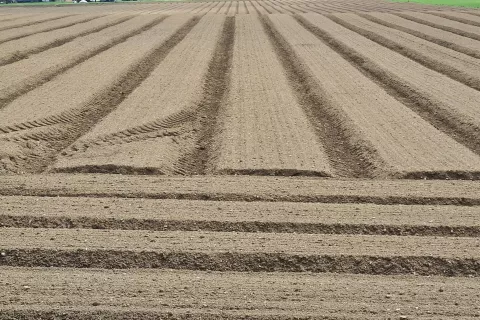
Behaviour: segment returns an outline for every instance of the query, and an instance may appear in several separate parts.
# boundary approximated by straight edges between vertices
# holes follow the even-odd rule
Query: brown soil
[[[468,319],[479,317],[480,239],[480,183],[480,151],[480,115],[478,108],[480,81],[480,14],[472,9],[370,0],[248,0],[230,1],[90,4],[1,8],[0,17],[0,224],[0,319],[418,319]]]

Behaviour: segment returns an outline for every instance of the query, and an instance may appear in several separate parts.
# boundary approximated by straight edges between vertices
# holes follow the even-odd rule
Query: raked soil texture
[[[81,4],[0,8],[0,319],[474,319],[480,315],[480,10],[371,0],[248,0],[241,1]]]

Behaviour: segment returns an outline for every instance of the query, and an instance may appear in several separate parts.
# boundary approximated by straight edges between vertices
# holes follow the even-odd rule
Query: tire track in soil
[[[181,150],[179,158],[168,160],[164,159],[158,167],[152,164],[148,167],[115,164],[107,165],[78,164],[69,166],[69,160],[65,159],[66,166],[61,164],[62,158],[51,170],[58,172],[103,172],[107,173],[118,172],[126,172],[140,174],[164,174],[169,171],[179,175],[204,173],[209,157],[204,155],[211,143],[204,141],[211,139],[210,134],[215,127],[217,109],[221,103],[224,93],[228,86],[229,69],[232,50],[228,41],[233,41],[234,21],[234,16],[227,16],[222,24],[217,27],[222,30],[213,48],[211,58],[205,58],[205,68],[200,68],[206,70],[205,75],[199,80],[204,82],[196,103],[190,108],[184,108],[160,117],[156,120],[145,123],[141,121],[133,127],[110,133],[95,135],[91,138],[83,138],[70,148],[74,151],[66,154],[71,155],[79,151],[85,152],[90,147],[94,148],[102,145],[109,146],[120,146],[132,142],[142,142],[161,137],[176,136],[184,146],[187,140],[192,147],[185,147]],[[179,148],[178,141],[174,144],[170,143],[175,148]],[[184,102],[177,102],[173,105],[183,105]],[[154,70],[153,77],[158,70]],[[185,95],[189,94],[185,88]],[[108,127],[108,124],[101,123]],[[197,77],[192,74],[193,78]]]
[[[349,144],[349,140],[345,134],[343,129],[338,124],[337,117],[329,111],[328,101],[324,100],[311,86],[312,81],[304,66],[300,64],[298,59],[286,40],[277,32],[268,18],[262,16],[261,20],[277,55],[287,73],[288,80],[296,95],[298,100],[310,119],[312,125],[325,149],[326,153],[335,172],[341,176],[350,177],[366,178],[374,176],[373,170],[374,164],[363,158],[359,157],[355,147]]]
[[[134,17],[129,15],[129,17],[125,17],[109,23],[106,23],[102,25],[86,31],[70,36],[65,37],[57,40],[53,42],[45,44],[40,44],[34,48],[29,50],[19,51],[15,52],[15,54],[9,56],[5,56],[0,59],[0,67],[29,58],[29,56],[45,51],[49,49],[57,47],[72,41],[80,37],[99,32],[108,27],[115,26]],[[0,110],[3,104],[0,101]]]
[[[475,40],[480,41],[480,34],[466,31],[459,26],[459,28],[452,27],[437,23],[426,20],[407,13],[395,13],[396,15],[405,19],[429,26],[438,29],[446,31],[465,37]],[[433,16],[436,18],[445,18],[443,17]],[[469,28],[469,24],[464,27]],[[471,28],[476,27],[474,26],[470,26]],[[480,33],[480,28],[479,31]]]
[[[358,14],[361,16],[373,22],[395,29],[405,32],[420,38],[437,44],[456,51],[469,55],[475,58],[480,59],[480,50],[475,50],[469,47],[454,43],[450,41],[446,40],[441,36],[434,36],[426,34],[413,28],[407,28],[403,26],[381,19],[367,13],[368,14]],[[455,35],[457,34],[450,33],[450,35]],[[411,20],[407,21],[415,22]],[[397,16],[401,19],[402,17]],[[465,38],[470,40],[470,38]]]
[[[392,96],[403,104],[411,109],[426,121],[433,125],[437,129],[446,134],[460,144],[465,146],[478,155],[480,155],[480,139],[472,139],[472,137],[478,137],[478,132],[474,127],[468,126],[462,126],[456,119],[452,119],[448,114],[439,111],[429,100],[424,98],[422,94],[414,89],[401,83],[391,74],[383,70],[372,61],[366,60],[352,49],[347,46],[309,22],[303,17],[296,15],[295,19],[303,26],[318,37],[348,61],[365,75],[380,86]],[[468,175],[465,178],[462,173],[448,173],[450,178],[471,179]],[[441,178],[433,174],[430,178]],[[411,176],[405,178],[415,178],[414,172]]]
[[[451,54],[449,57],[446,52],[445,54],[444,59],[436,59],[428,54],[419,50],[413,49],[387,37],[379,34],[364,27],[349,22],[348,19],[333,15],[327,15],[328,18],[344,27],[365,37],[391,50],[401,54],[423,65],[428,68],[443,74],[476,90],[480,90],[480,74],[476,75],[474,71],[470,74],[456,68],[449,63],[448,59],[453,59]]]
[[[115,269],[146,268],[184,270],[199,270],[247,272],[300,272],[323,273],[341,273],[375,275],[406,275],[464,277],[480,277],[480,260],[473,258],[449,258],[426,256],[389,256],[337,255],[308,255],[277,253],[243,253],[231,252],[227,253],[177,252],[166,252],[144,251],[140,252],[113,250],[91,250],[31,249],[13,249],[3,248],[4,255],[0,258],[0,266],[21,267],[47,267]]]
[[[4,107],[20,96],[39,87],[59,75],[94,56],[99,54],[125,41],[129,38],[139,34],[157,25],[167,18],[167,16],[162,16],[141,28],[133,31],[123,36],[116,38],[102,46],[92,51],[86,53],[64,65],[59,68],[49,68],[46,73],[42,73],[40,77],[30,78],[21,85],[17,86],[16,90],[0,98],[0,110]],[[127,20],[125,19],[114,23],[111,25],[100,27],[89,34],[100,32],[108,27],[115,26]],[[75,37],[64,43],[72,41],[79,37]],[[53,46],[49,46],[48,50],[57,46],[57,45]]]
[[[55,26],[30,32],[25,34],[25,33],[18,36],[14,36],[1,40],[0,39],[0,44],[20,39],[29,36],[40,33],[48,32],[54,30],[60,29],[77,25],[78,24],[87,22],[106,16],[104,15],[98,15],[100,16],[86,17],[83,19],[72,22],[66,23],[59,26]],[[60,19],[55,19],[58,20]]]
[[[54,162],[59,152],[67,147],[88,131],[98,122],[116,108],[138,86],[144,81],[155,68],[168,54],[188,33],[199,21],[200,17],[193,17],[161,46],[145,57],[137,64],[129,68],[127,72],[107,89],[93,99],[82,108],[68,111],[43,119],[36,120],[29,124],[21,124],[11,131],[16,131],[27,128],[47,126],[62,123],[63,127],[59,130],[47,132],[41,132],[37,135],[31,135],[27,134],[18,138],[12,138],[16,141],[26,143],[28,151],[30,139],[39,142],[39,145],[35,146],[24,156],[12,159],[16,166],[23,168],[26,172],[43,172],[50,164]]]

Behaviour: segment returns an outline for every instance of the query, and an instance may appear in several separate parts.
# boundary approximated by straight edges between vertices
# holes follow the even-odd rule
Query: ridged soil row
[[[32,59],[26,59],[4,66],[0,67],[0,78],[6,82],[0,90],[0,109],[22,95],[38,87],[51,80],[58,75],[96,55],[144,31],[161,22],[165,17],[153,15],[147,16],[138,16],[128,21],[119,23],[88,35],[75,39],[68,43],[45,51],[35,55]]]
[[[466,24],[468,24],[480,27],[480,18],[479,16],[467,13],[459,12],[451,12],[445,11],[447,12],[428,12],[429,14],[438,16],[457,21]]]
[[[252,13],[261,14],[261,13],[257,7],[255,6],[251,0],[248,0],[247,5],[247,7],[250,7],[249,11]]]
[[[320,142],[317,153],[324,154],[320,159],[324,159],[319,164],[324,163],[323,175],[330,175],[334,174],[338,176],[369,177],[374,176],[371,168],[371,164],[358,157],[356,152],[351,145],[347,143],[348,139],[343,128],[339,127],[336,116],[328,111],[327,102],[319,95],[317,90],[312,90],[313,82],[311,75],[303,63],[299,63],[299,60],[294,48],[288,43],[283,35],[279,33],[269,20],[263,18],[262,22],[279,60],[287,73],[289,84],[294,91],[297,100],[303,108],[309,118]],[[317,170],[317,174],[321,172]]]
[[[129,16],[108,15],[108,16],[95,19],[91,21],[76,24],[72,26],[58,29],[51,31],[42,33],[38,33],[5,43],[0,44],[0,49],[3,53],[0,59],[0,66],[2,66],[27,58],[31,55],[37,53],[56,47],[60,46],[79,37],[100,31],[111,26],[114,26],[133,17]]]
[[[265,14],[271,14],[272,12],[262,4],[262,1],[252,1],[252,3],[255,7],[262,15]]]
[[[247,176],[203,176],[185,177],[118,175],[88,175],[56,174],[54,175],[4,175],[0,187],[0,195],[12,195],[47,197],[93,197],[167,199],[206,200],[225,201],[308,202],[335,203],[366,203],[387,205],[394,204],[412,205],[416,204],[429,205],[476,206],[480,205],[480,185],[475,181],[423,180],[341,179],[343,180],[326,179]]]
[[[51,164],[58,152],[72,143],[91,128],[101,119],[113,110],[133,91],[186,35],[197,22],[199,18],[188,16],[176,16],[165,19],[162,23],[103,52],[60,75],[54,79],[18,98],[1,110],[1,131],[10,132],[0,136],[3,149],[1,172],[35,172],[44,170],[47,164]],[[133,47],[136,51],[135,55],[129,54]],[[68,97],[69,104],[65,104],[65,97]]]
[[[230,83],[227,96],[220,109],[214,145],[208,171],[213,173],[228,174],[291,175],[332,175],[332,170],[323,148],[317,139],[313,128],[296,99],[294,91],[289,87],[288,79],[283,73],[282,67],[257,16],[238,16],[236,24]]]
[[[239,4],[237,8],[238,8],[237,13],[238,14],[249,14],[249,12],[246,6],[245,1],[239,1]]]
[[[2,32],[0,36],[0,44],[18,39],[35,34],[73,26],[80,23],[86,22],[102,17],[102,15],[95,14],[97,15],[80,15],[68,16],[58,19],[51,21],[44,22],[36,25],[28,26],[16,29],[12,29],[8,30]]]
[[[431,159],[424,163],[425,171],[420,169],[406,172],[405,177],[416,178],[424,177],[439,178],[467,178],[475,179],[479,178],[480,149],[478,132],[480,128],[480,116],[476,101],[480,101],[480,93],[477,91],[423,66],[360,35],[320,15],[306,14],[299,19],[303,24],[359,68],[375,80],[399,100],[403,102],[420,116],[440,129],[443,133],[425,124],[421,125],[432,133],[429,138],[423,133],[412,134],[414,130],[410,131],[411,142],[405,139],[401,142],[414,148],[420,145],[420,137],[430,140],[430,144],[426,143],[421,149],[416,149],[417,156],[410,157],[410,161],[417,161],[421,164],[429,155]],[[468,149],[462,145],[468,146],[473,152]],[[455,139],[459,144],[445,134]],[[446,145],[440,148],[442,144]]]
[[[2,238],[0,266],[35,267],[101,268],[109,269],[148,268],[253,272],[309,272],[322,273],[327,272],[387,275],[414,274],[426,276],[480,276],[480,237],[401,236],[330,234],[315,234],[187,231],[114,230],[31,228],[1,228],[0,234]]]
[[[411,59],[416,61],[429,68],[446,75],[453,79],[458,81],[475,89],[480,90],[480,61],[477,59],[459,52],[455,51],[395,29],[386,27],[354,14],[336,14],[327,16],[335,22],[376,42]]]
[[[4,228],[97,229],[124,230],[177,231],[202,231],[223,232],[321,234],[380,235],[415,236],[465,237],[480,238],[480,223],[478,219],[480,207],[417,205],[393,205],[273,202],[209,201],[111,198],[8,196],[0,196],[0,226]]]
[[[202,319],[221,320],[280,320],[295,319],[300,320],[345,319],[347,314],[351,319],[404,319],[471,319],[479,314],[475,307],[478,300],[479,282],[474,279],[462,278],[403,276],[380,276],[337,274],[287,273],[245,273],[174,270],[108,270],[4,267],[0,269],[1,300],[4,304],[0,313],[0,319],[54,319],[77,320],[112,319],[137,319],[198,320]]]
[[[62,14],[61,15],[55,14],[43,14],[39,15],[29,16],[15,15],[6,19],[2,20],[0,23],[0,29],[4,31],[10,29],[29,26],[32,25],[37,24],[48,21],[64,18],[72,15]]]
[[[249,0],[244,0],[243,2],[246,10],[247,12],[247,14],[253,14],[258,13],[252,4]]]
[[[304,81],[314,94],[315,103],[310,107],[320,126],[328,122],[337,142],[326,148],[330,153],[338,152],[337,145],[344,145],[348,153],[331,157],[332,161],[350,161],[349,164],[361,165],[373,176],[382,177],[418,178],[422,177],[439,178],[456,176],[476,177],[480,163],[480,158],[472,152],[433,127],[404,105],[392,97],[385,91],[353,66],[334,50],[302,27],[290,16],[274,15],[271,19],[275,29],[286,41],[285,46],[292,51],[292,60],[297,59],[298,67],[305,74]],[[331,139],[324,139],[325,143],[332,143]],[[323,17],[316,14],[312,17]]]
[[[53,166],[53,170],[64,172],[122,172],[150,174],[188,174],[203,172],[201,154],[210,144],[206,141],[201,141],[210,129],[211,123],[215,121],[216,110],[222,97],[228,70],[229,49],[227,36],[231,36],[234,29],[233,18],[229,18],[226,24],[224,16],[206,15],[158,66],[144,83],[140,86],[108,116],[74,144]]]
[[[475,58],[480,58],[480,41],[458,35],[444,30],[438,29],[391,14],[387,13],[382,13],[371,12],[361,15],[364,17],[374,22],[396,29],[406,32],[418,37],[446,47],[471,56]]]
[[[433,27],[439,29],[454,33],[462,36],[477,40],[480,40],[480,27],[467,24],[445,18],[434,15],[418,12],[404,12],[396,14],[400,16],[400,17]]]

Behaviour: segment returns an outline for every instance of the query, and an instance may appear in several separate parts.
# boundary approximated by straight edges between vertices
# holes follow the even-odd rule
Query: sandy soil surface
[[[441,116],[445,119],[455,118],[460,130],[468,131],[470,134],[466,136],[465,140],[476,139],[476,134],[480,125],[480,114],[475,101],[480,100],[480,93],[442,74],[425,67],[362,36],[337,24],[322,16],[308,14],[303,16],[328,36],[337,40],[344,51],[352,50],[358,55],[358,59],[364,59],[364,64],[369,63],[368,68],[373,73],[378,72],[379,77],[383,76],[385,80],[391,82],[393,86],[406,87],[405,94],[410,93],[412,96],[429,100],[430,111],[427,106],[423,107],[425,113],[430,112],[436,116]],[[467,171],[472,170],[476,172],[479,162],[472,157],[465,164]],[[442,159],[448,161],[448,156]],[[460,159],[453,161],[459,163]],[[438,155],[441,162],[442,156]],[[465,155],[464,159],[469,158]]]
[[[349,14],[337,14],[332,17],[336,22],[376,42],[402,54],[430,68],[442,73],[475,89],[480,89],[480,63],[477,59],[467,55],[414,36],[405,32],[393,29],[371,21],[355,14],[347,13]]]
[[[287,77],[284,73],[259,19],[254,16],[246,16],[236,19],[235,30],[235,43],[233,49],[231,82],[225,106],[220,110],[217,147],[214,151],[215,162],[212,167],[214,172],[234,173],[239,172],[267,173],[283,172],[305,174],[332,175],[332,170],[327,156],[315,133],[314,128],[298,102],[294,91],[290,88]]]
[[[346,132],[345,142],[351,144],[352,156],[366,158],[368,153],[373,171],[386,171],[389,175],[427,174],[431,172],[448,172],[463,165],[465,171],[475,174],[480,168],[480,158],[468,149],[451,140],[402,104],[395,100],[385,91],[358,71],[333,50],[301,27],[293,18],[286,16],[272,16],[271,20],[277,30],[287,41],[296,55],[309,68],[305,71],[310,73],[312,79],[318,87],[321,100],[337,113],[334,117],[342,120],[341,131]],[[329,20],[318,15],[311,15],[306,18],[314,21],[323,28],[327,28]],[[380,53],[378,48],[371,48],[372,52]],[[477,94],[475,90],[465,87],[464,89],[470,89],[472,94]],[[299,46],[300,43],[308,43],[310,46]],[[446,144],[444,148],[438,146],[441,142]],[[467,100],[473,105],[474,100]],[[390,57],[382,57],[374,61]],[[387,104],[389,108],[383,108]],[[333,36],[338,37],[336,32]],[[326,110],[325,113],[333,111]]]
[[[55,47],[59,46],[76,38],[96,32],[125,20],[130,17],[125,15],[121,16],[117,15],[108,15],[107,17],[102,17],[70,26],[50,31],[50,32],[35,33],[35,34],[1,44],[0,49],[3,53],[0,61],[0,65],[5,65],[20,60],[28,58],[29,55],[36,53]]]
[[[391,27],[396,28],[432,42],[445,46],[457,51],[470,55],[475,58],[480,58],[480,41],[439,29],[394,15],[387,13],[383,13],[369,12],[364,16],[375,21]]]
[[[480,210],[479,206],[469,207],[438,205],[398,205],[311,203],[277,202],[203,201],[164,199],[117,198],[59,197],[0,196],[0,226],[14,226],[13,217],[21,218],[16,223],[24,226],[33,225],[43,227],[62,227],[62,223],[75,223],[80,225],[90,219],[100,225],[131,220],[131,225],[125,224],[125,228],[136,228],[134,224],[139,224],[138,228],[175,228],[175,222],[218,222],[245,223],[254,222],[261,228],[260,224],[269,224],[272,229],[284,227],[294,229],[296,225],[301,225],[298,229],[298,233],[311,233],[316,228],[320,231],[328,232],[327,226],[343,225],[352,227],[356,225],[367,226],[377,226],[387,228],[442,227],[449,228],[448,232],[460,227],[480,228],[478,217]],[[196,227],[200,230],[207,226],[203,224]]]
[[[222,1],[3,7],[0,13],[0,237],[0,320],[107,319],[272,319],[472,319],[480,316],[480,183],[479,95],[480,81],[480,14],[473,9],[371,0],[242,0]]]
[[[132,168],[130,170],[146,168],[165,174],[176,172],[177,163],[195,150],[195,125],[191,120],[200,113],[205,104],[202,87],[206,80],[209,64],[214,54],[221,27],[225,21],[224,16],[207,16],[202,19],[149,76],[133,93],[108,116],[79,140],[78,144],[82,149],[80,153],[74,151],[63,157],[54,165],[54,170],[64,171],[82,167],[87,171],[97,171],[104,167]],[[104,146],[101,142],[115,140],[115,146]],[[120,139],[124,132],[131,132],[127,139]],[[158,156],[152,157],[153,149]]]
[[[0,195],[65,196],[89,196],[94,197],[103,196],[185,199],[218,200],[273,201],[355,203],[400,204],[431,204],[480,205],[480,184],[475,181],[427,180],[385,180],[351,179],[340,180],[330,179],[237,176],[158,177],[93,174],[87,175],[52,174],[50,175],[4,175],[0,187]]]
[[[162,314],[169,319],[177,319],[183,313],[190,313],[192,318],[227,319],[238,319],[242,316],[248,315],[256,319],[285,319],[292,315],[299,317],[346,317],[354,319],[368,318],[375,319],[409,317],[417,319],[466,319],[478,315],[478,307],[473,307],[478,298],[479,282],[466,278],[457,278],[402,276],[383,277],[359,275],[260,273],[244,273],[162,270],[90,270],[43,268],[2,268],[0,272],[3,290],[0,294],[0,305],[6,315],[10,309],[17,310],[18,315],[27,314],[33,315],[48,312],[43,306],[47,304],[55,308],[54,314],[69,315],[69,319],[79,319],[90,314],[107,319],[115,319],[126,316],[132,319],[153,319],[154,314]]]
[[[99,53],[103,50],[106,50],[133,35],[149,25],[159,18],[154,15],[148,16],[138,16],[110,27],[103,25],[100,31],[85,35],[77,38],[63,45],[51,48],[35,55],[35,59],[23,59],[17,62],[0,67],[0,79],[3,81],[0,96],[0,100],[4,105],[10,101],[29,91],[40,83],[48,81],[66,70]],[[118,22],[124,19],[118,18]]]
[[[480,40],[480,27],[469,24],[463,23],[434,15],[423,13],[410,12],[406,12],[401,14],[401,16],[421,23],[429,25],[436,28],[448,31],[470,38],[477,40]]]

